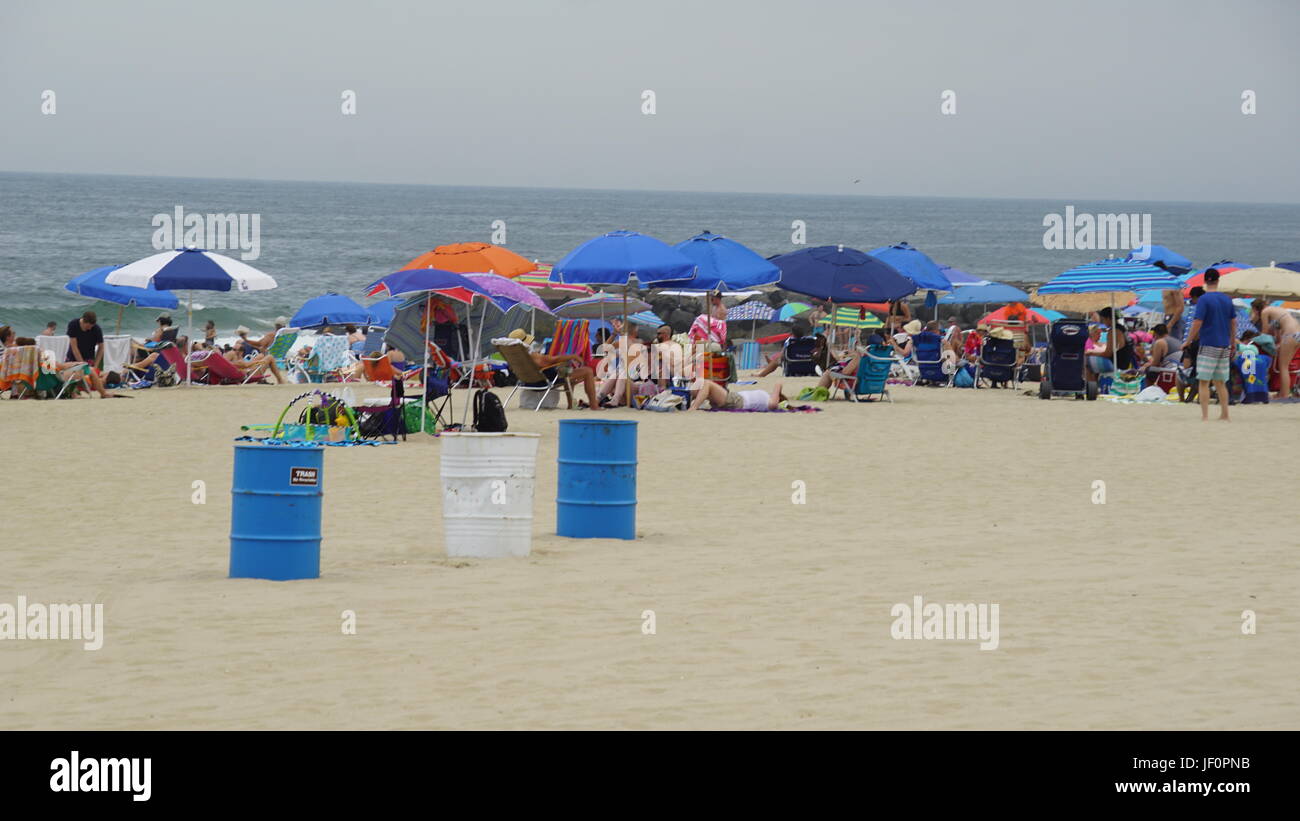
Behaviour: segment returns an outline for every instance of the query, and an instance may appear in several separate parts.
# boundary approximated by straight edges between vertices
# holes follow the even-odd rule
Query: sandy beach
[[[401,445],[328,449],[321,579],[286,583],[227,579],[232,441],[242,423],[272,422],[300,386],[140,390],[132,401],[3,401],[0,410],[9,459],[2,499],[10,536],[0,554],[4,601],[103,602],[106,627],[103,649],[88,652],[72,641],[4,641],[4,729],[467,728],[912,728],[1253,729],[1300,727],[1300,632],[1292,454],[1300,405],[1235,407],[1232,424],[1201,423],[1197,408],[1035,400],[1011,391],[895,388],[895,404],[824,403],[818,414],[608,413],[640,422],[638,538],[634,542],[562,539],[554,535],[557,422],[569,413],[509,411],[511,430],[541,432],[533,552],[525,559],[448,560],[440,524],[439,439],[418,436]],[[984,652],[972,641],[907,641],[890,638],[891,607],[920,595],[927,601],[998,603],[1000,646]],[[1257,612],[1258,634],[1242,635],[1242,611]],[[343,610],[356,612],[356,635],[340,630]],[[206,482],[206,505],[191,503],[193,481]],[[1093,480],[1106,482],[1106,505],[1093,504]],[[791,503],[795,481],[806,482],[806,504]],[[644,610],[655,611],[656,633],[642,633]],[[358,395],[383,395],[383,387],[364,385]]]

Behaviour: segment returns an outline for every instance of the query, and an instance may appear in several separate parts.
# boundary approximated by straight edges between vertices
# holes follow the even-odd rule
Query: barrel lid
[[[485,432],[463,431],[444,431],[439,434],[440,437],[451,437],[455,436],[476,437],[514,437],[537,438],[541,436],[541,433],[529,432]]]
[[[314,443],[302,441],[283,441],[268,440],[255,442],[235,442],[235,448],[263,449],[288,449],[311,450],[323,450],[324,445],[320,443]]]
[[[634,420],[602,419],[563,419],[558,422],[562,425],[600,425],[604,426],[627,425],[635,426],[639,423]]]

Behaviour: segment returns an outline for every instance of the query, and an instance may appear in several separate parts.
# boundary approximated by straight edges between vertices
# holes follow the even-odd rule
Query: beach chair
[[[161,357],[171,366],[175,369],[175,375],[179,383],[190,381],[189,364],[183,355],[180,349],[174,345],[170,345],[161,349]]]
[[[298,337],[298,329],[282,328],[277,333],[268,347],[266,352],[275,359],[277,367],[286,373],[293,371],[296,367],[288,361],[288,357]]]
[[[942,353],[943,339],[938,335],[928,330],[912,336],[913,350],[913,360],[917,368],[918,377],[916,381],[951,387],[954,374],[945,373]]]
[[[1070,395],[1096,400],[1098,384],[1086,379],[1084,360],[1086,344],[1088,340],[1088,324],[1086,320],[1076,319],[1063,319],[1053,322],[1049,334],[1047,361],[1039,385],[1039,397],[1046,400],[1055,395]]]
[[[782,358],[783,376],[816,376],[816,368],[812,358],[817,341],[812,337],[792,337],[787,339],[783,347]]]
[[[388,352],[383,354],[369,355],[361,357],[364,380],[371,382],[390,382],[394,380],[407,381],[418,375],[422,367],[418,362],[412,367],[404,362],[401,371],[392,361]]]
[[[349,381],[349,371],[357,363],[348,348],[347,337],[340,335],[321,334],[315,337],[311,355],[306,362],[297,366],[297,370],[310,382]]]
[[[1015,347],[1015,339],[1000,339],[991,336],[983,341],[977,367],[976,378],[977,387],[980,379],[985,379],[993,386],[1007,386],[1016,387],[1017,383],[1016,377],[1018,352]]]
[[[549,345],[545,349],[550,356],[568,355],[579,356],[587,367],[595,369],[596,363],[592,350],[589,321],[585,320],[558,320]]]
[[[266,381],[265,366],[259,366],[246,372],[241,370],[227,360],[220,352],[212,350],[194,352],[189,358],[189,367],[196,372],[201,371],[204,384],[210,385],[233,384],[246,384]]]
[[[530,391],[542,391],[542,395],[533,410],[540,410],[548,395],[553,391],[562,391],[566,397],[568,409],[574,408],[574,399],[565,368],[557,367],[553,377],[546,376],[532,359],[526,346],[512,339],[510,344],[503,340],[493,340],[494,345],[511,371],[517,377],[517,383],[506,401],[506,406],[519,390]]]
[[[893,349],[884,345],[871,345],[861,358],[853,388],[853,398],[857,399],[866,397],[866,401],[871,401],[870,396],[877,396],[892,403],[887,384],[895,359]]]

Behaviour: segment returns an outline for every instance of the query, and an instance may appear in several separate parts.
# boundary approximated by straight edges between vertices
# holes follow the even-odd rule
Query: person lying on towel
[[[748,390],[733,392],[713,381],[703,381],[702,387],[692,391],[693,397],[688,410],[698,410],[707,400],[713,409],[743,410],[752,411],[770,411],[777,410],[782,402],[788,399],[781,393],[782,383],[777,381],[770,391]]]

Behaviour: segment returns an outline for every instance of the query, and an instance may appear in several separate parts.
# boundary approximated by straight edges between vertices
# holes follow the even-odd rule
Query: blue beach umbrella
[[[889,264],[915,283],[918,290],[951,291],[954,285],[943,273],[940,267],[928,256],[906,242],[875,248],[868,252],[872,256]]]
[[[782,274],[778,284],[780,288],[833,302],[882,302],[900,299],[917,291],[916,284],[888,263],[856,249],[829,245],[802,249],[774,257],[771,261],[781,269]]]
[[[348,297],[332,292],[310,299],[290,318],[289,326],[297,328],[314,328],[338,325],[354,325],[363,326],[369,323],[371,312]]]
[[[121,266],[112,265],[100,267],[75,277],[65,284],[65,289],[75,294],[93,299],[111,303],[119,306],[117,326],[120,331],[123,308],[130,307],[167,309],[176,309],[179,304],[175,295],[169,291],[156,289],[152,284],[143,288],[121,285],[111,285],[106,282],[107,275]]]
[[[623,285],[625,300],[628,288],[634,281],[641,285],[653,285],[667,281],[694,278],[698,264],[658,239],[632,231],[617,230],[582,243],[553,265],[550,277],[552,281],[568,284],[603,285]],[[631,379],[627,379],[627,406],[631,406]],[[623,315],[626,320],[628,311],[625,305]]]
[[[733,291],[744,290],[775,284],[782,273],[777,266],[742,244],[723,236],[706,231],[674,246],[675,250],[697,264],[696,274],[687,280],[663,284],[676,290],[720,291]]]
[[[697,264],[660,240],[636,232],[621,230],[608,233],[580,244],[552,267],[550,280],[567,284],[608,285],[627,285],[633,280],[642,285],[691,278],[697,269]]]
[[[991,282],[985,285],[968,285],[957,288],[952,292],[939,299],[938,304],[952,305],[967,304],[993,304],[1025,301],[1029,299],[1029,294],[1013,286],[995,282]]]
[[[1146,244],[1130,251],[1126,258],[1127,261],[1148,262],[1180,276],[1191,271],[1193,267],[1192,262],[1187,258],[1161,245]]]
[[[390,326],[394,318],[395,310],[404,300],[399,297],[393,297],[373,304],[368,307],[369,316],[366,323],[369,326],[386,328]]]
[[[192,340],[192,291],[197,290],[220,291],[249,291],[268,290],[277,287],[274,278],[241,261],[203,249],[186,248],[158,253],[121,267],[109,273],[106,279],[107,284],[147,288],[151,285],[160,290],[184,290],[188,291],[187,308],[187,338]],[[193,382],[187,368],[187,385]]]
[[[981,285],[988,284],[989,280],[977,277],[959,269],[949,266],[940,264],[939,269],[941,274],[956,287],[961,287],[971,285]]]

